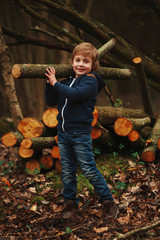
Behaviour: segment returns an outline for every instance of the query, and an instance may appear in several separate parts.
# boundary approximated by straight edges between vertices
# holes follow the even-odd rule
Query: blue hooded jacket
[[[85,74],[77,78],[75,78],[72,76],[68,79],[61,82],[56,82],[54,86],[53,86],[46,82],[45,95],[46,102],[48,106],[53,106],[58,105],[58,109],[59,113],[57,117],[58,121],[58,130],[61,131],[70,132],[89,133],[92,129],[93,113],[96,101],[97,93],[103,88],[105,84],[101,77],[97,73],[90,72],[89,74]]]

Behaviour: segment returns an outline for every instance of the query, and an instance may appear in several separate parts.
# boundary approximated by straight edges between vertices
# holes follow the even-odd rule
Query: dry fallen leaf
[[[35,203],[31,206],[30,210],[36,212],[37,210],[37,204]]]
[[[93,228],[96,233],[102,233],[108,231],[108,227],[103,227],[99,228]]]

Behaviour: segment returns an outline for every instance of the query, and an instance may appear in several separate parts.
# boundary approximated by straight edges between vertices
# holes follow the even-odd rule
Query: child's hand
[[[52,67],[50,67],[47,69],[46,70],[47,73],[44,74],[48,77],[48,81],[53,87],[54,85],[57,81],[56,77],[55,76],[55,69]]]

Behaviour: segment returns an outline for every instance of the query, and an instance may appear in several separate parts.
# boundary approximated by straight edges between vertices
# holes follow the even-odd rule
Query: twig
[[[127,239],[132,236],[140,233],[149,231],[151,229],[158,228],[156,227],[160,226],[160,220],[156,221],[156,222],[144,227],[136,229],[124,234],[120,234],[118,237],[114,238],[114,240],[125,239]]]

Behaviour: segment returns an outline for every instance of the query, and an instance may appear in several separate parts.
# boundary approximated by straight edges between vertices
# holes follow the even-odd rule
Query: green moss
[[[84,191],[85,189],[85,191],[88,190],[91,195],[93,192],[93,186],[89,183],[88,179],[82,174],[80,172],[77,177],[77,192],[79,193],[83,193]]]

